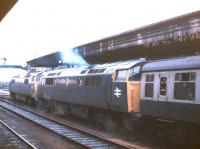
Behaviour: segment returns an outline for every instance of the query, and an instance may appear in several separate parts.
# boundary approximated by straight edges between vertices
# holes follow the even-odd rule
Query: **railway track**
[[[29,120],[44,128],[49,130],[60,136],[68,141],[76,144],[84,148],[103,148],[107,149],[107,148],[111,149],[126,148],[134,148],[132,147],[126,146],[119,143],[113,142],[106,138],[87,132],[75,127],[61,122],[51,118],[49,118],[33,111],[29,110],[26,109],[10,103],[2,100],[1,99],[0,104],[1,107],[13,112],[20,116]]]
[[[37,148],[16,132],[4,122],[0,120],[0,137],[1,135],[0,142],[0,148],[5,149],[9,149],[13,148],[20,149],[37,149]]]

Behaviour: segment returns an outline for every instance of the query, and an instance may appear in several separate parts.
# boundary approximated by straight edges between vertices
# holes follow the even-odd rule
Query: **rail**
[[[35,112],[18,106],[4,101],[0,101],[0,106],[19,115],[20,116],[29,120],[61,136],[69,141],[70,141],[85,148],[114,148],[112,149],[119,148],[133,148],[131,147],[122,145],[122,144],[110,141],[109,139],[105,138],[102,137],[89,132],[84,131],[79,128],[72,126],[69,125],[59,121],[45,116]]]
[[[11,143],[16,143],[15,146],[16,144],[19,145],[19,143],[22,147],[22,144],[27,146],[27,148],[32,149],[36,149],[38,148],[33,145],[19,134],[13,129],[6,124],[6,123],[1,120],[0,121],[0,125],[1,125],[7,129],[7,130],[13,134],[13,135],[6,136],[11,138],[8,139],[8,141],[10,140],[13,142]],[[6,148],[7,145],[2,146],[1,144],[0,147]],[[18,140],[18,139],[21,140],[21,144]],[[4,131],[2,132],[1,130],[1,133],[5,133]],[[14,137],[15,136],[17,137]]]

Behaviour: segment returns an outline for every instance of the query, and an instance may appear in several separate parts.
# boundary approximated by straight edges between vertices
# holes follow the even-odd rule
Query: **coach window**
[[[160,80],[160,95],[162,96],[166,96],[167,86],[167,77],[161,77]]]
[[[126,81],[126,78],[128,70],[121,70],[117,71],[115,82],[116,81]]]
[[[174,91],[174,99],[181,100],[187,100],[194,101],[195,99],[195,87],[196,73],[194,72],[191,72],[187,73],[177,73],[175,74]]]
[[[154,75],[152,74],[146,74],[145,87],[145,97],[152,98],[153,98],[153,93],[154,89],[153,85],[154,87]]]

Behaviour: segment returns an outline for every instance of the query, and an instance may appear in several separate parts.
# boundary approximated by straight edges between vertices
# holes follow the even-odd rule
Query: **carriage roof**
[[[167,59],[151,61],[148,62],[143,66],[141,71],[143,72],[160,71],[176,70],[180,70],[195,69],[200,69],[200,55],[198,55],[194,56],[182,57]]]

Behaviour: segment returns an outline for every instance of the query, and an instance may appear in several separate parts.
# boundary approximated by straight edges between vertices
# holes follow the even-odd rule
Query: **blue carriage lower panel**
[[[159,101],[145,100],[141,100],[141,114],[146,116],[150,116],[158,118],[181,121],[185,122],[196,123],[200,124],[200,104],[188,103],[173,102]]]

